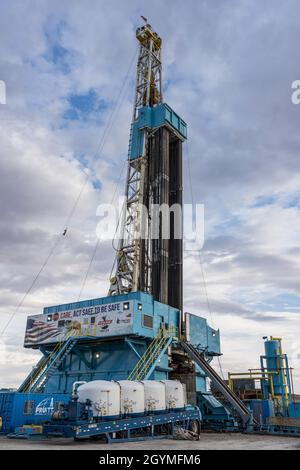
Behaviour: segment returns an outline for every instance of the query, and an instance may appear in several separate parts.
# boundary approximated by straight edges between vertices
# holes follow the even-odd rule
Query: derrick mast
[[[137,29],[136,36],[139,43],[139,55],[137,65],[137,76],[133,115],[129,142],[128,169],[126,188],[126,199],[122,222],[121,235],[113,269],[114,273],[109,290],[110,295],[139,291],[147,292],[153,295],[154,299],[182,310],[182,143],[186,138],[186,124],[163,100],[162,86],[161,39],[152,29],[151,25],[147,24]]]

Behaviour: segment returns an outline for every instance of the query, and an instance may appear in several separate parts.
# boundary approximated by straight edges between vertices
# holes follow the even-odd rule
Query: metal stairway
[[[29,374],[25,380],[21,385],[18,390],[18,392],[26,393],[33,392],[37,392],[42,391],[44,386],[47,381],[59,366],[67,355],[71,350],[77,342],[77,338],[71,337],[66,340],[66,341],[58,343],[52,352],[46,356],[43,356],[33,371]]]
[[[244,404],[228,386],[211,366],[205,359],[203,355],[198,350],[198,349],[189,343],[185,342],[180,342],[183,349],[196,364],[201,367],[201,368],[210,379],[229,405],[237,414],[242,421],[244,426],[251,424],[252,415],[248,408]],[[252,423],[255,423],[254,419]]]
[[[43,355],[35,367],[35,369],[29,373],[29,374],[23,382],[18,389],[18,392],[22,392],[22,393],[30,391],[31,384],[32,384],[35,379],[36,375],[35,372],[39,370],[41,370],[46,366],[48,359],[49,355]]]
[[[165,351],[172,341],[172,336],[166,336],[163,332],[156,337],[152,341],[145,352],[141,357],[132,371],[128,377],[128,380],[134,380],[136,381],[147,380],[151,375]]]

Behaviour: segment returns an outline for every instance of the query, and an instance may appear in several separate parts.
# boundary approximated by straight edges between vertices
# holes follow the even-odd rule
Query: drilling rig
[[[150,293],[155,300],[179,309],[182,313],[183,302],[182,275],[182,145],[187,136],[187,125],[163,100],[162,84],[161,39],[152,29],[151,25],[147,24],[137,30],[136,35],[139,45],[139,55],[137,65],[137,77],[132,124],[130,133],[126,190],[126,204],[120,241],[115,261],[115,273],[111,280],[110,295],[139,291]],[[168,210],[166,214],[162,213],[161,207],[168,209],[173,208],[172,217]]]
[[[130,130],[125,202],[121,224],[121,230],[111,277],[108,296],[46,307],[41,314],[28,316],[25,336],[24,347],[40,350],[42,357],[11,398],[10,407],[27,410],[27,419],[39,423],[49,419],[56,402],[68,402],[75,384],[97,380],[132,380],[136,381],[178,379],[186,386],[188,402],[201,408],[203,421],[216,421],[225,425],[232,422],[229,408],[245,427],[252,416],[249,411],[218,375],[210,365],[212,359],[221,354],[219,330],[212,329],[201,316],[183,312],[183,246],[182,187],[183,144],[187,137],[187,124],[163,99],[162,82],[161,39],[148,23],[135,31],[139,47],[133,115]],[[227,403],[226,407],[220,404],[207,388],[207,376],[212,381]],[[12,422],[8,411],[7,418],[7,428],[24,422]],[[32,410],[40,410],[37,416]],[[20,420],[25,418],[20,412]]]

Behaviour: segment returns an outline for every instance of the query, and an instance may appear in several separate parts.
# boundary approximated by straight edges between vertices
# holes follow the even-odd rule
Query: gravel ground
[[[72,440],[63,440],[53,439],[46,441],[31,441],[15,439],[8,439],[4,437],[0,437],[0,450],[26,450],[32,449],[41,450],[45,449],[50,450],[108,450],[112,449],[127,450],[133,449],[150,450],[227,450],[225,449],[242,450],[300,450],[300,438],[290,437],[232,434],[201,433],[200,441],[157,440],[151,440],[136,442],[112,444],[106,444],[102,442],[88,441],[75,442]]]

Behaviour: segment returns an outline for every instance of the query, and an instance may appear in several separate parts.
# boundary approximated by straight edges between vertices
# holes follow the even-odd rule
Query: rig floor
[[[11,439],[4,437],[0,437],[0,450],[92,450],[132,450],[136,449],[147,450],[186,450],[283,450],[300,450],[300,443],[299,438],[261,435],[254,435],[222,433],[202,433],[199,441],[165,440],[145,440],[147,441],[108,444],[98,441],[85,441],[75,442],[71,439],[58,440],[53,438],[46,441],[34,441]]]

